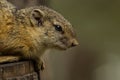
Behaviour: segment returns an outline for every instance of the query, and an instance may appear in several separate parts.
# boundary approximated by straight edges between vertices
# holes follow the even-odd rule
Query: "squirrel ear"
[[[42,23],[44,16],[44,12],[42,10],[38,9],[34,9],[31,14],[31,20],[34,25],[38,25],[38,26],[42,25]]]

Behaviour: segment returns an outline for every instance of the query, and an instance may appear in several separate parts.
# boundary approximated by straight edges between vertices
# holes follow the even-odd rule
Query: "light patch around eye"
[[[61,21],[57,20],[53,20],[52,23],[53,21],[53,25],[56,31],[61,32],[59,33],[64,34],[64,26]]]

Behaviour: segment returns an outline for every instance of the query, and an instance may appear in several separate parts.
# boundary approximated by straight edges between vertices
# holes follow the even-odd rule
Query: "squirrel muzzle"
[[[75,39],[73,39],[71,43],[71,47],[74,47],[79,45],[79,42]]]

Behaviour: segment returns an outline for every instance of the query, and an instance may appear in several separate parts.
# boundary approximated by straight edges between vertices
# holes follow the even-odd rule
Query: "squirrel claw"
[[[42,72],[45,68],[44,62],[42,62],[41,67]]]

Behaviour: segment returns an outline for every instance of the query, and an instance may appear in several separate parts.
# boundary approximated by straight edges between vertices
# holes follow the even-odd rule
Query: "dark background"
[[[46,63],[46,67],[45,71],[42,72],[43,80],[92,80],[94,68],[95,70],[97,67],[98,66],[104,62],[106,62],[106,56],[110,54],[119,54],[120,52],[119,48],[120,48],[120,1],[118,0],[45,0],[47,1],[41,0],[8,0],[10,1],[16,4],[16,5],[19,9],[22,8],[41,4],[46,5],[54,9],[62,14],[66,18],[71,22],[77,34],[79,42],[80,42],[80,46],[68,50],[63,52],[56,51],[52,51],[44,56]]]

